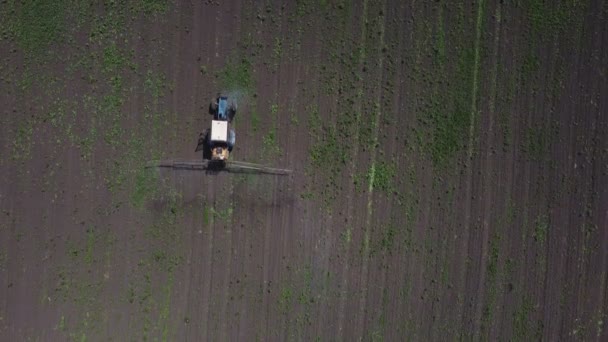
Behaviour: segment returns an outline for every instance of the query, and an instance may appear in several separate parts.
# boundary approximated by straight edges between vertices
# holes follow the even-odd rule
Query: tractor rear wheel
[[[216,112],[218,108],[218,104],[216,99],[212,99],[209,106],[209,114],[214,114]]]
[[[210,139],[210,129],[206,129],[206,130],[203,136],[203,159],[206,160],[210,160],[212,155],[210,143],[209,137]]]

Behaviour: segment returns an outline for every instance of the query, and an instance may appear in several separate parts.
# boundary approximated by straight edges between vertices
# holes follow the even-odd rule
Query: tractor
[[[235,131],[230,127],[236,114],[237,106],[236,102],[232,100],[229,101],[228,97],[218,94],[217,98],[213,99],[209,106],[209,114],[213,115],[210,128],[203,133],[200,133],[197,147],[195,152],[203,150],[203,159],[219,163],[224,163],[227,161],[235,143]]]
[[[235,144],[235,131],[230,127],[236,114],[237,108],[236,101],[227,99],[229,97],[218,94],[216,98],[212,100],[209,109],[209,114],[213,115],[210,128],[206,129],[204,133],[200,133],[197,146],[195,152],[203,151],[203,161],[180,161],[170,160],[152,161],[148,163],[148,167],[158,167],[178,169],[198,170],[202,170],[213,173],[224,171],[234,173],[266,174],[275,175],[288,175],[292,171],[288,169],[279,169],[257,164],[239,161],[228,160]]]

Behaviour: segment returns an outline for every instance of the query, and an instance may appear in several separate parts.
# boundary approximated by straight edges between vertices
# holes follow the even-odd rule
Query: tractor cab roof
[[[228,106],[228,102],[227,97],[221,95],[218,99],[217,120],[227,121],[228,120],[227,113]]]

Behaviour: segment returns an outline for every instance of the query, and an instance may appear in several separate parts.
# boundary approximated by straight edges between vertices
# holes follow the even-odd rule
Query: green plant
[[[488,326],[491,322],[493,314],[493,310],[496,303],[497,291],[496,283],[497,281],[499,271],[498,266],[500,247],[501,236],[497,233],[495,233],[490,240],[490,249],[488,259],[488,263],[486,267],[487,277],[486,282],[486,286],[488,289],[486,304],[484,307],[482,314],[482,330],[487,332]]]
[[[389,192],[393,191],[394,187],[394,179],[396,174],[397,166],[393,163],[389,163],[382,161],[377,163],[372,164],[367,174],[367,179],[372,189],[381,190],[379,191]]]
[[[523,152],[532,160],[536,161],[540,161],[544,159],[549,151],[550,143],[550,137],[547,130],[544,128],[537,128],[531,127],[526,130],[525,135],[524,145],[522,147]]]
[[[19,45],[27,51],[35,54],[42,53],[52,44],[58,42],[62,39],[62,34],[65,30],[65,22],[68,3],[64,0],[38,0],[36,1],[25,1],[16,10],[17,15],[13,18],[8,18],[11,23],[9,27],[14,35]]]
[[[282,288],[280,296],[278,300],[279,311],[283,314],[287,314],[291,311],[292,299],[293,295],[291,287],[287,286],[286,286]]]
[[[282,41],[279,37],[275,37],[273,52],[273,55],[275,59],[277,62],[281,59],[283,52],[282,45],[283,47]]]
[[[102,71],[107,73],[120,72],[126,65],[128,61],[127,57],[122,53],[115,43],[112,43],[104,48],[102,56]]]
[[[393,225],[391,224],[384,230],[382,239],[381,241],[381,245],[383,249],[390,253],[391,253],[392,249],[394,245],[394,240],[397,233],[397,231]]]
[[[534,306],[531,298],[525,296],[522,298],[522,302],[516,311],[513,318],[513,337],[515,341],[527,341],[533,339],[538,340],[542,336],[534,336],[534,329],[533,325],[534,323],[531,319],[530,315],[534,312]]]
[[[218,210],[213,207],[207,206],[209,207],[205,207],[205,211],[204,215],[206,218],[205,222],[211,222],[210,219],[213,218],[218,218],[222,220],[227,221],[231,219],[233,214],[234,210],[232,207],[228,207],[224,209]]]
[[[254,133],[258,131],[260,125],[260,121],[261,121],[258,113],[257,110],[256,106],[252,106],[250,109],[250,114],[252,130]]]
[[[536,220],[535,223],[534,231],[533,236],[534,240],[540,244],[540,245],[544,245],[546,241],[547,237],[547,233],[549,226],[549,220],[547,216],[545,215],[539,215]]]
[[[151,169],[140,168],[135,175],[135,182],[133,191],[131,195],[131,202],[135,208],[142,208],[148,200],[154,198],[157,193],[158,189],[158,175],[155,170]]]
[[[93,250],[95,245],[96,239],[95,231],[93,227],[89,227],[86,232],[86,246],[84,258],[85,264],[90,265],[93,263],[94,259],[93,254]]]
[[[232,90],[238,90],[249,91],[253,90],[254,85],[253,74],[253,65],[247,58],[243,58],[235,60],[233,59],[229,61],[219,73],[218,75],[223,89]]]
[[[144,14],[149,15],[153,15],[165,13],[169,8],[169,4],[167,0],[139,0],[139,7],[143,12]]]
[[[349,225],[340,235],[340,237],[343,246],[347,246],[351,243],[352,239],[352,229]]]

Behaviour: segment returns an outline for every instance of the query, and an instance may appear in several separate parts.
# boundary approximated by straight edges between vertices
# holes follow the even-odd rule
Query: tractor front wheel
[[[234,100],[230,100],[229,107],[230,110],[236,112],[237,110],[237,106],[238,108],[237,102]]]
[[[209,114],[213,114],[217,111],[218,107],[218,104],[216,99],[212,99],[209,106]]]
[[[228,121],[231,122],[232,122],[236,114],[237,108],[237,103],[233,100],[232,100],[229,105],[227,113]]]

